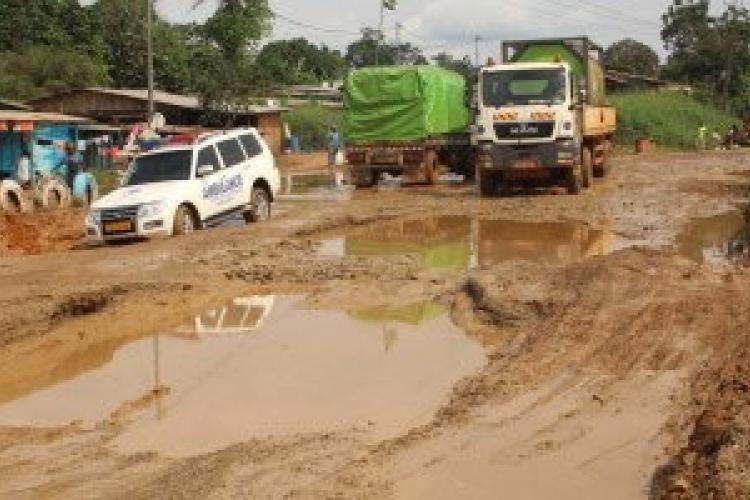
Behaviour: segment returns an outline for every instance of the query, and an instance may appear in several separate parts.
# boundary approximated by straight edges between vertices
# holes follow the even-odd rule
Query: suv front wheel
[[[254,187],[251,194],[250,210],[244,213],[244,218],[247,223],[261,222],[270,218],[271,212],[271,201],[267,190],[262,187]]]
[[[173,235],[178,236],[192,233],[199,227],[195,216],[192,210],[186,205],[180,205],[177,210],[174,218]]]

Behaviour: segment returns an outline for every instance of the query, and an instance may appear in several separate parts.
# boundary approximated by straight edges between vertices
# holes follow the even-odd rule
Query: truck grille
[[[535,122],[523,123],[515,122],[513,123],[496,123],[494,126],[496,135],[498,139],[514,139],[537,138],[548,138],[552,137],[554,130],[554,122]]]

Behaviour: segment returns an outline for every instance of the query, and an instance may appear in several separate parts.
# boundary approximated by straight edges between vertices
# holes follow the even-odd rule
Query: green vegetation
[[[343,117],[342,111],[338,109],[332,109],[313,104],[296,109],[284,115],[284,120],[290,128],[292,134],[300,138],[300,147],[305,151],[326,149],[328,141],[327,136],[331,126],[333,126],[340,130]]]
[[[709,104],[705,104],[681,92],[673,91],[662,91],[658,92],[628,93],[610,95],[610,101],[616,106],[618,114],[618,129],[616,139],[618,143],[632,145],[637,138],[653,138],[659,146],[685,149],[694,148],[698,144],[699,130],[704,124],[707,128],[709,138],[713,133],[726,134],[733,124],[739,123],[735,117]]]

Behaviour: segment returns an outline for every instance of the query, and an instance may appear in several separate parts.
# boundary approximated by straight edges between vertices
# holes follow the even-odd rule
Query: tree
[[[93,13],[99,21],[105,48],[105,60],[109,68],[109,73],[112,84],[116,87],[125,88],[144,88],[147,84],[146,63],[147,59],[146,20],[146,2],[139,0],[99,0],[93,7]],[[190,71],[186,40],[187,32],[172,26],[155,16],[154,33],[154,51],[155,83],[158,88],[168,91],[179,92],[187,90]]]
[[[255,47],[260,39],[271,31],[270,23],[271,15],[267,0],[220,0],[218,10],[206,23],[203,27],[203,32],[206,39],[215,42],[227,59],[235,59],[246,55],[249,50]]]
[[[606,50],[605,59],[607,68],[613,70],[634,74],[655,77],[659,69],[659,59],[658,55],[652,48],[645,44],[630,38],[627,38],[614,43]]]
[[[750,13],[744,6],[728,5],[722,14],[718,16],[711,15],[708,0],[686,3],[681,0],[674,0],[663,17],[662,39],[669,54],[663,75],[668,78],[689,82],[709,96],[719,97],[728,107],[744,91],[746,75],[750,72]]]
[[[44,46],[32,46],[17,52],[8,52],[0,53],[0,95],[11,99],[25,100],[73,88],[108,85],[109,81],[105,65],[85,54],[72,51]]]
[[[389,65],[402,64],[411,65],[428,63],[421,50],[421,49],[409,43],[404,43],[397,45],[385,43],[379,31],[372,28],[363,28],[362,37],[348,46],[346,53],[346,61],[351,66],[357,68],[376,65],[376,61],[381,65]]]
[[[442,52],[432,58],[435,63],[442,68],[454,71],[464,76],[469,81],[474,73],[474,68],[469,56],[465,55],[462,59],[455,59],[452,55]]]
[[[263,47],[258,56],[257,63],[270,81],[276,84],[290,85],[295,84],[318,84],[325,81],[333,81],[342,78],[346,70],[346,62],[339,52],[331,49],[324,45],[319,47],[302,38],[295,39],[270,42]]]
[[[221,122],[224,126],[231,126],[235,109],[248,104],[253,100],[253,96],[265,92],[267,85],[267,81],[252,57],[260,39],[270,31],[270,22],[271,14],[266,0],[220,0],[216,13],[202,26],[196,28],[191,60],[198,65],[193,67],[199,74],[193,78],[194,89],[201,97],[207,121],[213,124]],[[205,0],[197,0],[201,3]]]

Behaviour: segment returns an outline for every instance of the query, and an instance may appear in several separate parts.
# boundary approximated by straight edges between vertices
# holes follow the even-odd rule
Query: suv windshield
[[[134,160],[129,169],[126,177],[125,186],[131,186],[168,181],[181,180],[188,180],[191,178],[192,150],[183,150],[181,151],[173,151],[138,157]]]
[[[517,106],[539,104],[561,104],[565,102],[566,81],[564,69],[519,69],[484,73],[482,81],[484,105],[497,107],[506,106]]]

